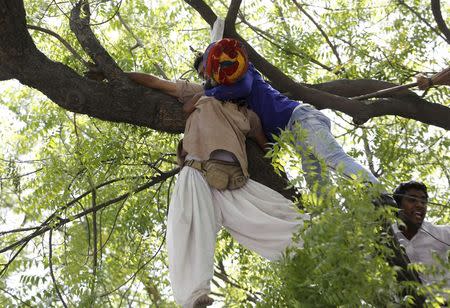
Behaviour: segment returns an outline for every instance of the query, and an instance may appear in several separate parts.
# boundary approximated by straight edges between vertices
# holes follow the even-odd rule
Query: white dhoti
[[[247,248],[270,260],[278,260],[284,251],[292,243],[292,236],[308,216],[299,214],[291,202],[275,191],[252,180],[240,189],[220,191],[209,186],[200,172],[190,167],[184,167],[181,171],[174,189],[169,209],[167,231],[167,243],[170,278],[175,300],[184,307],[191,307],[196,299],[203,294],[210,294],[210,282],[213,277],[214,267],[214,253],[217,233],[223,225],[237,241]]]

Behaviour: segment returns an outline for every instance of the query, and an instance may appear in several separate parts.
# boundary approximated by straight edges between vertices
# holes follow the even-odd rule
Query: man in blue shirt
[[[260,117],[265,135],[269,140],[273,142],[273,135],[278,136],[284,128],[291,130],[295,136],[298,150],[302,158],[302,166],[306,179],[311,188],[316,183],[323,182],[321,166],[318,159],[323,160],[328,167],[334,170],[340,167],[345,175],[350,176],[358,174],[371,183],[379,183],[375,176],[362,166],[353,158],[347,155],[331,133],[331,126],[329,118],[311,105],[298,102],[290,99],[269,85],[250,62],[245,75],[239,80],[233,83],[225,85],[216,85],[204,91],[206,95],[224,101],[229,100],[244,99],[249,107]],[[195,62],[204,69],[209,65],[208,55],[212,52],[219,53],[213,48],[222,42],[219,41],[210,45],[200,61]],[[300,140],[298,132],[298,126],[308,133],[305,140]],[[206,71],[205,77],[211,79],[214,85],[214,73]]]

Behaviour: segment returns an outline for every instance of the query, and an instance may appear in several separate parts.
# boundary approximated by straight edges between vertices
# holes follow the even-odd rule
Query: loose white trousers
[[[292,203],[277,192],[252,180],[240,189],[220,191],[209,186],[199,171],[189,167],[184,167],[179,174],[174,190],[170,204],[167,229],[167,246],[169,261],[169,273],[175,300],[184,307],[191,307],[196,299],[201,295],[210,293],[210,282],[213,277],[214,267],[214,252],[217,234],[222,226],[226,228],[232,236],[236,240],[247,248],[270,260],[276,260],[280,258],[285,250],[292,242],[292,236],[298,229],[305,219],[309,219],[309,215],[302,215],[297,212]],[[302,246],[302,242],[294,244]]]

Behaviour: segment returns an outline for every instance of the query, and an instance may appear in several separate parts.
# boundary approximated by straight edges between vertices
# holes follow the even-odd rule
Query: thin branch
[[[120,0],[116,8],[116,10],[113,15],[108,18],[105,20],[101,22],[95,23],[89,23],[89,26],[94,26],[101,25],[107,23],[113,19],[113,18],[119,14],[120,8],[122,4],[122,0]]]
[[[0,181],[5,180],[17,179],[28,176],[29,175],[35,174],[36,173],[44,169],[42,168],[38,168],[40,169],[37,169],[33,171],[23,174],[9,177],[0,178]]]
[[[93,219],[93,254],[93,279],[94,279],[92,292],[94,291],[95,281],[97,271],[98,261],[97,263],[98,251],[98,233],[97,226],[97,212],[95,209],[92,213]],[[94,187],[94,186],[91,180],[90,182],[92,189],[93,187],[91,197],[92,201],[91,203],[93,210],[97,206],[96,202],[97,196],[97,192]]]
[[[338,74],[338,72],[336,72],[330,67],[320,62],[309,55],[308,54],[290,50],[285,48],[274,40],[271,39],[271,35],[265,31],[251,24],[242,16],[240,16],[240,20],[256,33],[258,34],[264,39],[284,52],[288,55],[291,55],[296,56],[303,59],[306,59],[315,64],[328,71],[333,73]]]
[[[122,17],[120,13],[118,12],[116,16],[117,16],[120,22],[136,41],[136,45],[129,50],[132,50],[138,47],[144,47],[144,45],[139,37],[137,37],[128,24]]]
[[[100,295],[99,297],[104,297],[109,295],[117,291],[122,287],[127,284],[130,280],[134,280],[139,272],[144,268],[152,261],[154,260],[161,250],[165,242],[166,238],[166,233],[165,231],[163,239],[160,245],[157,250],[151,258],[146,262],[140,266],[138,267],[137,271],[122,284],[118,286],[112,290]]]
[[[25,302],[17,296],[11,293],[7,290],[0,287],[0,290],[4,292],[9,295],[15,299],[19,301],[24,305],[31,308],[34,307]]]
[[[68,218],[65,219],[59,218],[59,221],[52,228],[56,229],[86,215],[104,208],[121,201],[127,198],[131,195],[142,191],[170,177],[171,177],[179,172],[179,168],[176,168],[163,174],[153,177],[151,181],[139,187],[131,192],[126,193],[120,196],[113,199],[107,201],[98,205],[94,208],[90,208]],[[32,239],[42,234],[43,234],[51,229],[49,225],[43,225],[40,229],[25,237],[1,249],[0,248],[0,253],[2,253],[12,249],[20,245],[28,243]]]
[[[254,303],[258,302],[258,297],[250,290],[240,285],[236,282],[231,280],[228,276],[223,267],[219,266],[220,271],[214,270],[214,276],[220,279],[226,283],[234,287],[242,290],[246,293],[247,297],[248,300]]]
[[[40,226],[35,227],[21,228],[5,231],[0,232],[0,236],[3,236],[7,234],[14,233],[24,232],[27,231],[36,230],[40,228]]]
[[[55,32],[38,26],[32,25],[27,25],[27,28],[34,30],[36,30],[50,35],[54,37],[60,41],[72,54],[75,58],[79,60],[83,65],[89,68],[91,65],[81,57],[73,47],[64,39],[58,34]]]
[[[373,154],[369,143],[367,134],[366,130],[363,130],[362,134],[362,138],[364,145],[364,151],[366,155],[368,163],[369,169],[371,172],[375,177],[379,177],[379,175],[376,171],[374,165],[373,158]]]
[[[80,200],[92,193],[92,190],[89,190],[75,198],[60,208],[59,208],[46,219],[41,225],[41,228],[43,225],[47,225],[49,221],[56,217],[57,214],[62,211],[67,209],[78,202]],[[98,189],[110,184],[126,179],[128,179],[124,177],[122,178],[118,178],[107,181],[98,185],[93,188],[97,190],[99,190]]]
[[[122,204],[119,207],[119,208],[116,213],[114,219],[113,224],[110,231],[109,232],[107,237],[105,241],[104,242],[100,241],[101,243],[100,251],[104,251],[103,250],[106,246],[110,239],[115,228],[119,215],[120,211],[122,210],[126,200],[123,200]]]
[[[133,47],[129,48],[131,53],[133,49],[139,47],[143,48],[145,54],[150,60],[150,57],[147,51],[147,49],[140,38],[136,35],[128,24],[122,17],[120,13],[118,11],[117,16],[120,22],[136,41],[136,43]],[[164,79],[168,80],[170,79],[156,62],[152,61],[152,63],[154,67]]]
[[[337,60],[339,65],[342,65],[342,62],[336,47],[330,40],[328,36],[322,28],[318,22],[316,22],[314,18],[304,9],[302,5],[301,5],[295,0],[293,0],[294,3],[300,11],[310,19],[322,35],[331,49]]]
[[[276,9],[278,14],[282,21],[281,25],[286,33],[289,40],[292,40],[292,34],[291,30],[288,25],[287,19],[286,19],[282,8],[279,4],[277,0],[272,0],[272,3]]]
[[[48,257],[49,261],[49,265],[50,273],[54,287],[60,300],[65,308],[67,308],[67,304],[66,304],[62,295],[60,291],[54,275],[52,257],[52,231],[50,228],[49,233],[49,253]]]
[[[434,32],[439,36],[445,40],[448,41],[446,37],[445,37],[434,27],[420,14],[417,12],[410,6],[405,3],[404,0],[398,0],[398,3],[406,8],[420,20],[425,24]]]
[[[439,29],[446,38],[446,42],[450,44],[450,31],[444,20],[442,16],[440,4],[440,0],[431,0],[431,4],[432,12],[436,22]]]
[[[0,277],[7,273],[6,272],[9,266],[16,258],[25,247],[28,244],[29,240],[25,240],[21,245],[21,246],[8,261],[6,264],[1,264],[3,265],[3,269],[0,272]],[[2,253],[1,251],[0,253]]]

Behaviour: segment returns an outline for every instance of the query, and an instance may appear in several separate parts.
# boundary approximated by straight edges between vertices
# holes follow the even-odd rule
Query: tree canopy
[[[165,246],[165,229],[169,198],[178,170],[175,157],[176,147],[185,123],[180,104],[174,99],[157,91],[131,83],[123,71],[147,72],[168,79],[187,79],[200,82],[191,67],[196,51],[203,51],[209,43],[211,27],[218,16],[225,20],[225,37],[236,38],[244,42],[251,61],[273,86],[290,97],[326,110],[333,123],[333,132],[348,153],[370,169],[389,192],[397,183],[414,178],[428,184],[431,198],[427,217],[442,224],[449,224],[450,146],[450,91],[448,87],[433,87],[426,91],[404,90],[373,99],[355,101],[352,97],[409,82],[419,73],[431,75],[448,66],[450,35],[448,24],[450,8],[438,0],[358,1],[225,1],[69,0],[65,1],[25,0],[5,0],[0,3],[0,137],[0,303],[5,306],[146,306],[162,307],[174,305],[169,285]],[[408,284],[397,282],[395,269],[387,264],[386,259],[393,252],[386,247],[379,221],[394,214],[387,209],[374,208],[364,185],[336,178],[321,199],[310,193],[298,172],[299,158],[290,150],[288,133],[274,147],[271,160],[263,157],[254,144],[248,143],[251,176],[296,201],[316,218],[301,232],[306,247],[283,264],[270,264],[235,243],[227,232],[221,232],[217,244],[213,296],[232,308],[254,304],[273,307],[359,305],[383,306],[394,303],[403,304],[412,299],[399,296]],[[433,294],[439,286],[419,287],[423,294]],[[439,296],[429,296],[428,302],[439,302]],[[287,165],[289,182],[283,172]]]

